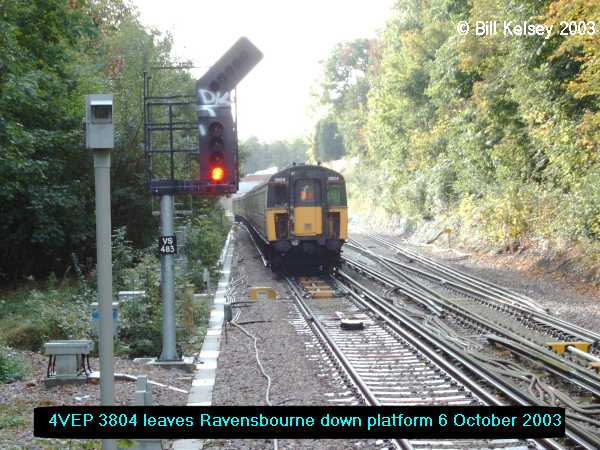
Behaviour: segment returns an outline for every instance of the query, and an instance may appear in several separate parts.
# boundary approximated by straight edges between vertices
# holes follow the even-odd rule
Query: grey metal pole
[[[99,336],[100,379],[101,397],[101,404],[109,406],[114,404],[114,373],[112,295],[112,263],[111,230],[110,177],[110,170],[111,162],[109,149],[96,149],[94,153],[95,187],[96,205],[97,267],[98,298],[100,319]],[[112,440],[102,440],[102,450],[116,450],[116,442]]]
[[[158,360],[165,361],[171,361],[178,360],[176,349],[176,340],[175,319],[174,308],[175,310],[174,286],[173,255],[161,255],[161,294],[163,310],[163,332],[162,351]],[[173,195],[163,195],[161,198],[161,211],[160,215],[161,223],[161,236],[173,236]]]

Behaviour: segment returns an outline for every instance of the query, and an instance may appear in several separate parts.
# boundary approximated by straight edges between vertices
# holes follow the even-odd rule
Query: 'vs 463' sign
[[[162,255],[172,255],[177,254],[177,247],[176,236],[159,236],[159,253]]]

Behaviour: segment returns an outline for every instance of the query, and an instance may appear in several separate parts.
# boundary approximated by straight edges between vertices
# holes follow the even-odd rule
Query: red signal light
[[[223,167],[217,166],[210,169],[210,178],[213,182],[217,183],[223,181],[225,174]]]

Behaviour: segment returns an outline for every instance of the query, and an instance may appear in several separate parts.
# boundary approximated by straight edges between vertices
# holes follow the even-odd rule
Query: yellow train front
[[[302,165],[293,165],[271,176],[269,180],[260,184],[244,195],[233,199],[233,208],[236,219],[245,223],[262,248],[274,270],[296,267],[318,267],[325,271],[339,264],[341,247],[347,238],[348,216],[345,183],[343,177],[338,173],[322,166]]]

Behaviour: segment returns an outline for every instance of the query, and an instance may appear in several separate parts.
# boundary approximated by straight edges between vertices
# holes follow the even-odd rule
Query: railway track
[[[508,375],[517,376],[529,381],[528,373],[520,371],[519,367],[506,361],[487,360],[465,350],[464,342],[447,328],[435,327],[417,317],[421,313],[393,305],[390,301],[358,282],[355,276],[338,269],[334,278],[326,278],[324,282],[339,289],[334,299],[320,300],[315,298],[295,279],[286,276],[290,291],[302,316],[320,343],[321,347],[342,378],[362,403],[371,405],[444,404],[457,404],[547,406],[547,403],[533,395],[531,388],[540,388],[532,377],[529,392],[514,382]],[[399,440],[391,441],[394,448],[529,448],[534,441],[536,447],[556,450],[565,448],[561,440],[537,439],[528,441],[493,440],[482,442],[411,441]],[[600,435],[581,422],[590,419],[579,414],[578,420],[568,420],[565,427],[568,446],[589,449],[600,449]],[[419,300],[431,319],[439,316],[448,308],[422,294]],[[354,320],[362,320],[364,329],[340,330],[340,316]],[[586,409],[582,414],[595,413]],[[420,291],[413,286],[413,291]]]
[[[393,277],[384,274],[352,258],[344,258],[345,263],[356,270],[432,308],[438,313],[443,310],[452,314],[459,319],[470,323],[472,327],[483,332],[491,332],[513,340],[530,349],[540,357],[536,358],[557,375],[565,378],[562,364],[567,364],[568,371],[575,372],[575,376],[567,375],[567,381],[586,379],[580,386],[600,397],[600,385],[598,349],[600,334],[577,326],[545,312],[535,311],[519,304],[509,304],[492,300],[492,296],[485,296],[495,285],[476,279],[471,283],[464,281],[457,284],[455,280],[460,276],[468,281],[468,276],[457,271],[425,258],[423,263],[432,268],[428,272],[388,258],[377,255],[366,248],[351,243],[351,247],[364,254],[388,270]],[[566,346],[566,351],[561,355],[549,350],[548,346],[561,342],[574,343]],[[458,297],[444,295],[432,288],[431,284],[436,285],[446,292],[459,293]],[[417,253],[410,252],[411,258],[422,258]],[[477,296],[473,295],[473,286],[479,289]],[[514,299],[518,295],[505,290]],[[486,283],[490,286],[489,291],[484,290]],[[429,285],[418,280],[423,279],[430,283]],[[394,250],[399,247],[394,244]],[[585,352],[580,349],[590,350]]]
[[[541,344],[547,340],[540,337],[540,331],[557,336],[555,327],[548,325],[542,328],[530,318],[523,320],[523,306],[512,307],[504,302],[498,302],[487,299],[486,308],[491,311],[495,321],[464,306],[464,299],[459,302],[443,297],[404,273],[400,268],[389,262],[390,258],[381,257],[363,247],[358,249],[396,275],[396,277],[385,275],[381,271],[345,257],[344,263],[350,268],[371,279],[383,284],[392,291],[401,293],[419,305],[428,316],[421,322],[427,322],[431,317],[443,314],[453,316],[460,322],[481,333],[486,333],[488,340],[507,349],[512,353],[529,360],[565,381],[590,394],[597,397],[600,392],[600,379],[594,371],[577,361],[562,357],[547,349]],[[581,430],[587,437],[577,443],[586,448],[600,448],[600,441],[597,428],[600,423],[594,416],[600,413],[600,404],[581,405],[550,387],[541,385],[542,395],[538,395],[530,386],[527,397],[530,404],[543,404],[547,394],[550,404],[556,404],[558,397],[567,408],[567,416],[578,422],[572,424],[575,438]],[[520,374],[526,380],[531,380],[532,385],[539,382],[536,376]],[[584,329],[575,331],[592,338],[594,333]],[[538,315],[548,315],[532,307],[532,303],[524,307],[533,310]],[[509,316],[507,320],[498,320],[503,315]],[[479,287],[486,284],[478,282]],[[508,371],[510,376],[516,373]],[[590,423],[596,428],[589,428]],[[563,338],[569,334],[561,334]],[[479,312],[483,309],[480,305]]]
[[[389,287],[396,289],[408,296],[414,296],[416,292],[421,293],[421,300],[425,294],[426,299],[464,323],[468,324],[479,333],[485,333],[504,338],[515,344],[511,346],[504,345],[507,341],[496,339],[497,343],[505,346],[510,350],[514,350],[516,345],[530,358],[545,366],[547,370],[565,381],[585,390],[594,395],[600,396],[600,378],[593,369],[579,363],[563,357],[545,348],[543,344],[548,340],[545,336],[529,328],[525,325],[519,327],[523,322],[513,316],[504,317],[494,309],[489,311],[495,316],[493,319],[481,313],[481,310],[475,311],[458,302],[442,297],[418,283],[411,281],[414,289],[408,289],[398,280],[380,273],[356,261],[345,258],[343,262],[358,272]]]
[[[306,322],[312,327],[328,356],[350,384],[362,403],[375,406],[444,405],[499,405],[504,404],[489,393],[453,364],[437,355],[436,348],[421,343],[419,337],[401,331],[401,327],[390,327],[383,316],[344,296],[324,299],[313,298],[314,292],[307,292],[301,282],[288,276],[286,281]],[[440,449],[457,448],[500,448],[523,449],[530,448],[526,441],[514,440],[462,441],[452,441],[400,440],[391,442],[397,448],[436,448]],[[538,440],[542,448],[558,449],[563,447],[549,440]],[[343,293],[352,297],[353,291],[342,283]],[[340,286],[339,282],[326,278],[328,284]],[[351,330],[342,328],[342,321],[348,324]]]
[[[563,339],[578,339],[586,341],[592,346],[592,350],[600,344],[600,333],[580,327],[550,314],[548,310],[532,299],[522,294],[512,291],[494,283],[457,270],[436,261],[379,236],[370,234],[369,238],[383,246],[391,249],[398,255],[410,262],[416,262],[421,268],[390,258],[378,258],[394,267],[437,284],[450,291],[455,292],[489,306],[493,305],[520,316],[529,321],[529,328],[536,327]],[[358,242],[352,241],[350,245],[357,246]]]

